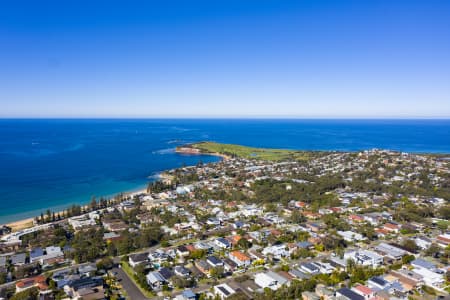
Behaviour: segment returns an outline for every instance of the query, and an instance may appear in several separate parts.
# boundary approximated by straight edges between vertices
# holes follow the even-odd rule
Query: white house
[[[236,293],[237,292],[228,285],[229,284],[224,283],[219,285],[214,286],[214,294],[219,296],[221,299],[225,299],[229,297],[231,295]]]
[[[264,289],[265,288],[269,288],[275,291],[276,290],[281,286],[278,281],[266,273],[259,273],[255,275],[255,280],[254,280],[257,285]]]
[[[166,281],[159,272],[151,272],[147,274],[146,277],[147,282],[151,288],[155,290],[159,290],[166,282]]]
[[[344,254],[344,260],[348,261],[346,260],[352,259],[357,264],[365,266],[369,266],[376,267],[380,266],[383,262],[383,257],[372,251],[366,250],[352,250],[354,251],[349,251]]]
[[[218,247],[226,249],[231,248],[231,242],[224,238],[218,238],[214,240],[214,242]]]
[[[422,250],[426,249],[430,247],[432,243],[432,240],[426,237],[420,236],[418,238],[417,236],[414,240],[417,246],[421,248]]]
[[[276,258],[279,258],[289,256],[289,252],[290,251],[286,250],[286,245],[282,244],[278,244],[280,245],[275,245],[267,247],[262,250],[262,254],[267,257],[268,255],[272,255]]]
[[[364,236],[358,233],[350,231],[337,231],[337,234],[341,236],[345,241],[352,242],[365,240]]]

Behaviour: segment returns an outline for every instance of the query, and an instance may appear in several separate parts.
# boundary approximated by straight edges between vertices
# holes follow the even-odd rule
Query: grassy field
[[[239,145],[218,143],[214,142],[201,142],[199,143],[191,144],[190,147],[198,149],[203,153],[219,154],[231,157],[240,157],[250,159],[255,159],[272,161],[295,160],[308,160],[317,156],[320,152],[303,151],[279,149],[261,148],[248,147]]]

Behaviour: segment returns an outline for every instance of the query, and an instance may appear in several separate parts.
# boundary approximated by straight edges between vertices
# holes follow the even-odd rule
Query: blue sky
[[[204,1],[23,1],[0,2],[0,117],[309,117],[376,117],[450,117],[450,1],[425,0],[303,1],[230,0]]]

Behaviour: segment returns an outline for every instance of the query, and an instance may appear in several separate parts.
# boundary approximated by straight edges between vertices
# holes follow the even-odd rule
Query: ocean
[[[74,203],[88,203],[92,196],[110,196],[123,191],[130,191],[145,187],[158,172],[185,165],[193,165],[199,161],[208,162],[219,161],[218,157],[181,155],[174,152],[175,147],[182,144],[206,140],[252,146],[306,150],[330,150],[351,151],[378,148],[420,153],[450,153],[450,120],[312,120],[242,119],[38,119],[2,119],[0,123],[0,224],[40,214],[48,209],[56,210],[65,208]]]

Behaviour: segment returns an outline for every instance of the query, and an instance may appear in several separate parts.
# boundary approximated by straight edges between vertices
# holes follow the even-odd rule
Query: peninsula
[[[176,152],[187,154],[208,154],[220,156],[226,158],[241,158],[258,160],[275,161],[289,160],[302,161],[306,161],[325,152],[313,151],[305,151],[281,149],[261,148],[250,147],[241,145],[220,143],[208,141],[207,141],[184,145],[176,148]]]

